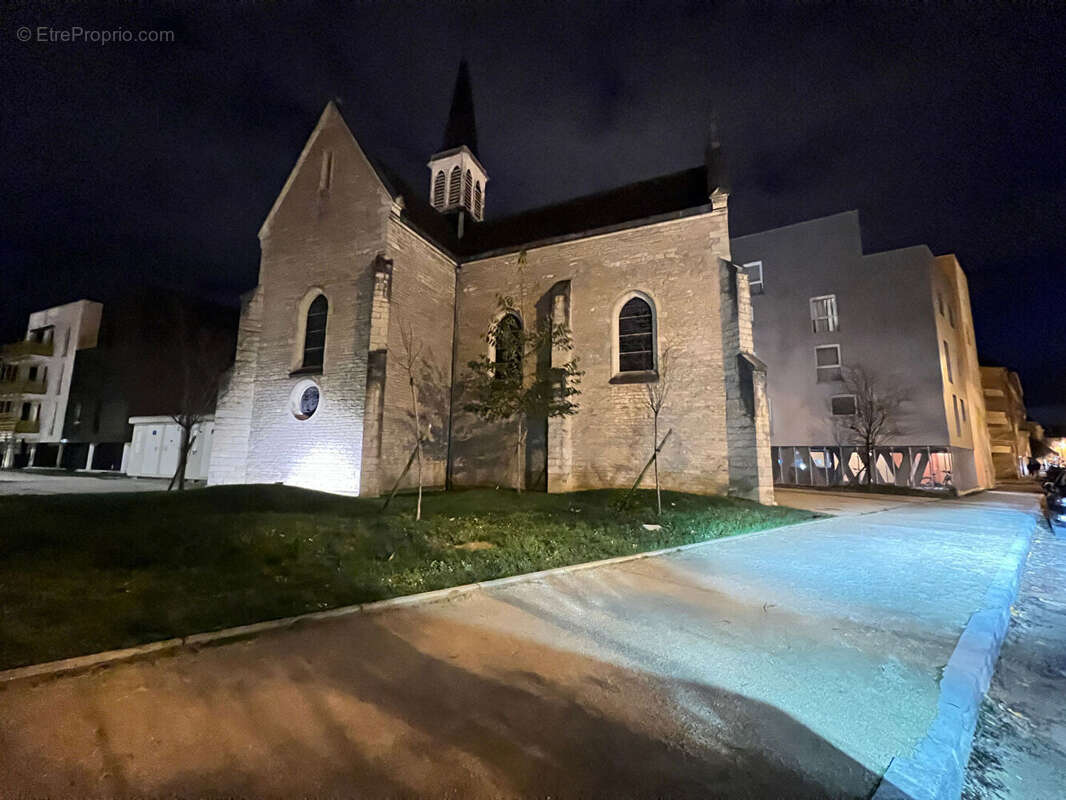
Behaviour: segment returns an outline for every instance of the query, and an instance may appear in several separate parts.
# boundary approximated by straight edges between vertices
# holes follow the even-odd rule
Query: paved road
[[[1001,495],[900,507],[864,516],[832,519],[723,541],[675,554],[478,591],[452,601],[347,617],[234,643],[31,685],[15,684],[0,693],[0,793],[23,796],[638,797],[868,797],[892,756],[911,750],[935,715],[938,673],[1012,543],[1034,523],[1033,498]]]
[[[0,495],[19,495],[107,493],[142,491],[166,491],[169,481],[165,479],[143,478],[131,478],[124,475],[107,474],[103,475],[82,474],[60,471],[53,473],[24,472],[12,470],[2,470],[0,474]]]
[[[981,712],[963,794],[967,800],[1061,800],[1066,794],[1066,531],[1057,538],[1043,527],[1035,540],[991,687]]]

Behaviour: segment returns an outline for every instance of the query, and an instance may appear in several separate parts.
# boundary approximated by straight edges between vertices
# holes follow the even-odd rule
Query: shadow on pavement
[[[67,796],[592,797],[811,798],[868,796],[880,778],[775,707],[708,685],[669,680],[499,632],[418,613],[329,623],[150,663],[136,663],[32,687],[14,686],[0,695],[0,773],[15,796]],[[803,765],[819,764],[816,778]]]

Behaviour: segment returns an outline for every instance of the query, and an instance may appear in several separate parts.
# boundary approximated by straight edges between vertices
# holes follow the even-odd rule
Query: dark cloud
[[[13,4],[0,17],[0,135],[5,156],[0,162],[0,268],[4,277],[0,329],[13,336],[31,308],[146,282],[161,282],[225,296],[254,284],[258,255],[256,233],[326,100],[336,96],[361,142],[419,188],[426,180],[425,159],[439,145],[458,58],[465,53],[471,64],[482,154],[490,175],[487,211],[498,215],[690,166],[702,157],[712,108],[716,108],[733,178],[732,224],[735,235],[858,207],[868,250],[926,243],[937,253],[957,252],[970,277],[980,350],[985,357],[1019,368],[1033,404],[1054,404],[1066,395],[1066,336],[1062,336],[1064,232],[1064,15],[1053,6],[965,5],[956,11],[899,4],[798,4],[422,2],[169,4]],[[174,30],[171,44],[19,43],[15,31],[20,25]]]

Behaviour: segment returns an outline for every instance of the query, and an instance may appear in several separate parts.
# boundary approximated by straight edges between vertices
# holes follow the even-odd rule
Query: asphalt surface
[[[51,473],[27,472],[12,470],[2,470],[0,474],[0,496],[12,495],[73,494],[148,491],[166,491],[169,482],[167,479],[146,478],[132,478],[122,475],[111,473],[94,474],[69,472],[57,470]]]
[[[1035,538],[993,680],[981,711],[963,793],[965,800],[1060,800],[1066,796],[1066,530],[1060,529],[1058,539],[1043,525]]]
[[[332,620],[238,642],[36,683],[13,684],[0,692],[0,794],[11,796],[465,797],[868,797],[893,756],[911,751],[935,717],[939,672],[1013,542],[1034,525],[1035,498],[1005,494],[954,501],[908,504],[877,513],[838,518],[721,541],[674,554],[485,589],[448,601]]]

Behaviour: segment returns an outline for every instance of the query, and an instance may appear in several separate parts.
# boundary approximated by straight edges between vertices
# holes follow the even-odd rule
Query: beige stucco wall
[[[980,370],[975,343],[968,285],[964,271],[954,254],[935,257],[932,277],[934,314],[940,351],[945,417],[948,423],[949,441],[955,455],[955,484],[961,490],[994,487],[995,481]],[[952,363],[950,376],[944,351],[944,342],[948,343]],[[956,402],[960,403],[957,424],[955,408]]]
[[[1008,479],[1021,477],[1020,463],[1030,455],[1029,435],[1026,425],[1026,412],[1020,379],[1016,373],[1002,367],[981,367],[980,372],[985,400],[988,426],[996,477]]]

